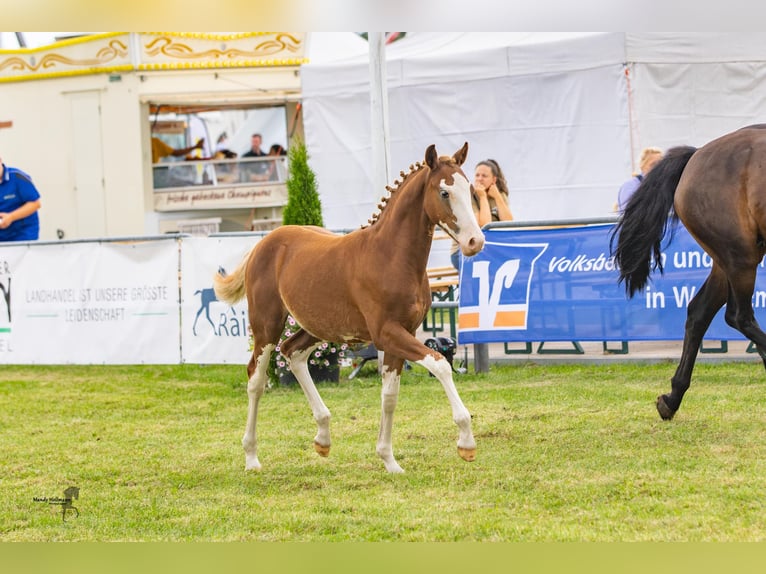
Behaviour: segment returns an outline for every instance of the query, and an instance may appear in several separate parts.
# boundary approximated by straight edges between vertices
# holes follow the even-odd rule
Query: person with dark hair
[[[21,170],[16,168],[5,166],[0,158],[0,242],[37,240],[39,236],[39,218],[37,213],[41,206],[40,195],[30,176]]]
[[[478,163],[475,169],[473,188],[473,208],[478,222],[481,227],[492,221],[510,221],[514,219],[508,203],[509,190],[505,177],[498,163],[492,159],[487,159]],[[460,254],[457,243],[453,242],[450,256],[452,264],[456,269],[460,270]]]
[[[265,161],[255,161],[242,164],[242,171],[246,181],[268,181],[269,177],[269,166],[271,162]],[[259,133],[254,133],[251,138],[251,149],[241,155],[242,158],[260,158],[269,155],[261,149],[262,141],[262,135]]]
[[[251,149],[244,153],[243,153],[241,157],[262,157],[268,154],[261,149],[262,141],[262,135],[259,133],[254,133],[251,137]]]
[[[263,181],[278,181],[284,178],[279,176],[284,169],[284,164],[282,163],[278,164],[278,160],[275,159],[268,162],[268,168],[262,175]],[[285,156],[287,153],[283,146],[275,143],[271,146],[267,155],[270,157],[274,157]]]
[[[478,163],[475,170],[474,189],[474,196],[475,208],[479,225],[483,226],[492,221],[510,221],[514,219],[508,204],[508,186],[501,168],[495,160],[488,159]]]

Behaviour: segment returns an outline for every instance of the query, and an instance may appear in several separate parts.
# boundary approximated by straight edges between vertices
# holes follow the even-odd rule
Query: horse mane
[[[407,180],[411,175],[418,172],[426,165],[420,162],[417,162],[409,166],[409,172],[400,171],[401,180],[394,180],[394,186],[387,185],[385,189],[388,191],[388,195],[381,197],[380,203],[377,205],[378,211],[372,214],[366,225],[362,225],[361,229],[367,228],[375,224],[381,217],[386,207],[394,196],[395,193],[400,190]]]

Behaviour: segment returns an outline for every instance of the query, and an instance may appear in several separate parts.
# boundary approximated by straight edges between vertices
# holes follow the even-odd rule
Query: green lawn
[[[653,407],[656,394],[667,392],[675,364],[650,365],[578,366],[494,366],[489,374],[458,376],[457,387],[472,416],[478,451],[475,463],[462,462],[456,451],[457,430],[441,385],[418,367],[404,375],[394,425],[394,451],[406,474],[389,476],[374,451],[380,416],[380,384],[372,368],[356,380],[318,386],[332,414],[333,449],[329,458],[318,458],[311,443],[317,428],[300,389],[275,387],[262,398],[259,420],[260,473],[245,473],[241,444],[247,405],[245,366],[109,366],[3,367],[0,385],[0,446],[2,455],[0,539],[7,541],[740,541],[766,540],[766,374],[755,364],[698,365],[690,391],[674,421],[662,422]],[[39,499],[61,497],[68,486],[79,486],[78,517],[61,518],[61,507]]]

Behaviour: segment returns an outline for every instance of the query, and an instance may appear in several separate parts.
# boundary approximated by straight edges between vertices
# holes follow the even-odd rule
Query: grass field
[[[699,365],[685,401],[673,422],[661,422],[653,406],[657,393],[667,391],[675,364],[580,366],[494,366],[488,374],[458,376],[460,395],[472,414],[478,451],[475,463],[464,463],[456,454],[457,429],[441,386],[418,367],[404,375],[394,425],[394,451],[406,474],[389,476],[374,451],[380,415],[380,382],[372,369],[353,381],[318,386],[332,414],[332,452],[328,459],[317,457],[311,444],[316,426],[300,389],[270,388],[261,401],[259,424],[260,473],[245,473],[241,444],[247,404],[244,366],[115,366],[3,367],[0,388],[0,447],[2,454],[0,540],[9,541],[766,541],[766,375],[757,364]],[[70,486],[79,486],[78,515],[62,520],[60,506],[48,504]]]

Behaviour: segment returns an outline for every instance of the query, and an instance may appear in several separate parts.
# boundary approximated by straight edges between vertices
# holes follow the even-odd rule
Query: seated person
[[[280,166],[278,160],[273,160],[268,163],[268,168],[265,172],[265,180],[270,181],[280,181]],[[269,151],[268,156],[273,157],[277,157],[286,155],[286,150],[279,144],[273,144]]]

